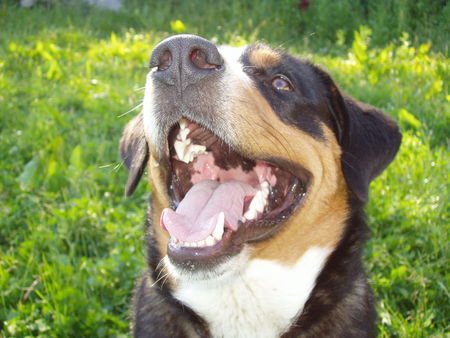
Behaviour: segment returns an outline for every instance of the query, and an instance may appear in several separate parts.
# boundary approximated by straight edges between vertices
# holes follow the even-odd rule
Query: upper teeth
[[[176,138],[174,145],[175,150],[179,160],[188,163],[192,162],[198,154],[207,154],[205,146],[201,145],[192,144],[190,139],[187,137],[190,131],[190,130],[187,126],[187,120],[183,119],[179,121],[180,126],[180,130]]]

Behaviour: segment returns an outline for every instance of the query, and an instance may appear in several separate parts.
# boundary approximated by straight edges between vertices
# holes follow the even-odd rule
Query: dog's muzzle
[[[182,269],[190,271],[208,269],[228,260],[242,251],[246,243],[261,241],[271,236],[281,228],[285,220],[298,208],[306,193],[310,179],[309,173],[301,167],[277,157],[259,158],[255,156],[245,156],[245,144],[236,145],[234,134],[238,128],[229,124],[237,120],[245,107],[235,103],[241,101],[238,84],[243,81],[242,88],[252,82],[238,66],[244,67],[226,53],[222,55],[214,44],[203,38],[191,35],[178,35],[164,40],[155,47],[150,62],[152,68],[147,85],[150,92],[144,111],[149,122],[148,128],[152,141],[152,147],[157,150],[161,167],[167,168],[167,189],[171,204],[161,212],[160,224],[169,234],[168,255],[172,263]],[[235,99],[234,106],[229,104]]]

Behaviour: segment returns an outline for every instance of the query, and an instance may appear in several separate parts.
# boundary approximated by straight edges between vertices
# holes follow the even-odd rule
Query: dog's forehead
[[[244,66],[249,65],[258,68],[266,68],[280,66],[283,60],[283,56],[287,54],[282,51],[265,44],[259,43],[255,43],[253,44],[236,47],[228,46],[224,45],[219,47],[219,50],[227,63],[239,63]]]

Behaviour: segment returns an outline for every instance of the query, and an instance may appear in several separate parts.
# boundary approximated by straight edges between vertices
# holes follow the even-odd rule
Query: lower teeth
[[[218,242],[219,241],[215,239],[211,236],[210,236],[205,239],[200,241],[194,242],[184,242],[179,240],[174,237],[171,237],[171,242],[174,244],[186,247],[207,247],[212,246]]]

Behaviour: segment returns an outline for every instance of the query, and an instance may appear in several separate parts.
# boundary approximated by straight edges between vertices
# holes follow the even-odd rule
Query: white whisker
[[[136,106],[128,111],[118,116],[118,118],[120,118],[126,115],[142,106],[143,106],[143,102],[142,102]]]

